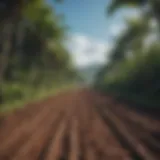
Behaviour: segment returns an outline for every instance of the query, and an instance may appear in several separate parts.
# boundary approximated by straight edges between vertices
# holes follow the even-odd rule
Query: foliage
[[[1,15],[0,24],[2,29],[1,33],[0,46],[0,84],[2,89],[1,92],[1,102],[3,104],[17,100],[22,99],[31,91],[35,91],[41,88],[49,88],[56,84],[56,81],[60,82],[61,80],[64,83],[70,79],[72,81],[76,79],[77,75],[76,71],[72,65],[69,53],[65,47],[64,42],[66,35],[66,31],[67,27],[64,20],[61,16],[56,14],[55,9],[50,7],[44,0],[39,0],[27,1],[19,0],[20,4],[17,0],[18,6],[14,2],[6,1],[2,2],[5,7],[0,9]],[[13,10],[7,10],[10,6]]]
[[[149,1],[147,0],[112,0],[107,10],[108,13],[110,14],[114,13],[117,9],[124,6],[131,7],[135,7],[140,6],[141,7]]]
[[[134,7],[135,9],[135,7],[140,9],[144,12],[148,12],[146,13],[153,17],[157,19],[159,25],[160,27],[160,1],[158,0],[112,0],[110,4],[107,8],[107,12],[110,16],[111,15],[120,8],[124,7],[124,8],[128,7],[132,8]]]
[[[159,37],[157,36],[156,42],[150,39],[150,45],[147,44],[146,48],[146,39],[149,37],[154,35],[151,29],[150,24],[151,17],[144,13],[135,21],[128,21],[128,27],[125,32],[118,37],[116,41],[115,45],[110,54],[110,59],[109,63],[104,66],[98,74],[95,83],[95,87],[100,90],[126,99],[132,99],[132,101],[137,102],[137,101],[142,104],[149,107],[155,107],[153,106],[159,107],[160,103],[160,76],[159,72],[160,68],[160,56]],[[110,7],[111,11],[122,5],[123,3],[126,4],[133,1],[123,1],[113,0]],[[148,1],[136,1],[132,0],[140,5],[139,6],[143,3],[148,3]],[[155,35],[159,35],[159,31],[157,28]]]

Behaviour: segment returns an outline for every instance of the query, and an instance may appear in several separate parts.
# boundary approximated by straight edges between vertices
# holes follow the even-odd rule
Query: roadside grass
[[[3,87],[6,91],[5,95],[6,97],[5,103],[0,106],[0,113],[3,114],[11,112],[19,108],[25,107],[23,106],[28,103],[32,103],[46,98],[52,95],[55,95],[59,93],[69,89],[76,88],[77,86],[74,82],[72,83],[61,83],[53,84],[52,86],[48,87],[45,86],[38,89],[33,88],[33,87],[21,85],[11,86],[7,85],[6,83],[4,87]],[[8,95],[8,90],[12,88],[13,89],[13,93],[10,93],[10,95]]]

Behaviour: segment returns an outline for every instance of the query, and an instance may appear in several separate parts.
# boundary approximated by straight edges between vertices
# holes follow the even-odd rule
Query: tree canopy
[[[130,100],[144,106],[152,107],[152,109],[159,107],[160,101],[160,91],[160,78],[159,74],[160,66],[160,59],[159,36],[158,36],[160,32],[159,28],[160,24],[159,17],[160,13],[159,6],[160,1],[155,0],[151,1],[145,0],[112,0],[110,4],[107,8],[108,17],[118,10],[118,9],[124,7],[124,8],[136,7],[141,9],[142,13],[137,19],[133,19],[127,20],[127,29],[116,38],[114,46],[110,53],[110,60],[100,71],[97,76],[95,83],[96,88],[100,89],[100,90],[121,98],[121,99]],[[154,29],[154,33],[151,25],[153,18],[158,25]],[[148,10],[143,9],[148,5]],[[154,37],[154,41],[151,37]]]
[[[50,86],[57,80],[68,78],[68,74],[74,73],[76,78],[76,73],[71,61],[69,53],[64,44],[65,39],[67,35],[67,30],[68,26],[66,26],[64,17],[57,15],[55,9],[47,4],[45,0],[18,0],[14,1],[6,0],[1,2],[1,6],[0,10],[1,14],[0,24],[2,29],[0,33],[1,34],[0,45],[0,83],[3,89],[1,92],[1,101],[4,101],[6,93],[8,96],[8,90],[9,89],[5,90],[5,86],[12,86],[16,84],[27,86],[31,88],[45,86],[43,85]],[[25,91],[20,91],[22,96]]]

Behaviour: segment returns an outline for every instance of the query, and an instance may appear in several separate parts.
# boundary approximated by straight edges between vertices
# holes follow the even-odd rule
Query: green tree
[[[53,81],[58,81],[58,77],[65,78],[74,71],[70,58],[69,54],[66,48],[65,49],[64,41],[66,37],[66,32],[68,27],[65,25],[64,16],[56,14],[54,8],[52,8],[43,0],[34,0],[32,1],[21,1],[21,5],[18,5],[18,11],[17,11],[14,3],[7,1],[7,7],[3,11],[3,15],[1,15],[1,24],[4,30],[1,31],[1,37],[0,46],[1,50],[0,55],[1,56],[0,61],[1,66],[0,70],[1,82],[0,80],[1,85],[7,84],[11,85],[16,84],[30,87],[31,88],[39,88],[43,85],[44,86],[48,86],[53,84]],[[7,11],[9,5],[11,5],[13,12]],[[10,24],[10,21],[15,22]],[[11,14],[14,17],[10,17]],[[0,9],[1,13],[2,13],[2,10]],[[1,92],[3,95],[5,94]]]
[[[116,10],[120,8],[125,6],[126,7],[137,7],[142,9],[148,6],[149,10],[148,9],[149,14],[154,15],[152,16],[156,17],[157,20],[160,25],[160,1],[158,0],[112,0],[110,5],[107,8],[107,12],[110,14],[114,13]]]
[[[132,53],[133,56],[137,56],[134,54],[136,54],[135,50],[137,49],[138,50],[143,48],[143,45],[145,37],[147,37],[148,33],[150,29],[149,24],[149,18],[147,17],[141,17],[141,18],[134,20],[128,20],[128,26],[124,33],[123,33],[117,38],[116,43],[110,54],[110,66],[114,66],[117,63],[122,61],[127,58],[128,54],[128,52]]]

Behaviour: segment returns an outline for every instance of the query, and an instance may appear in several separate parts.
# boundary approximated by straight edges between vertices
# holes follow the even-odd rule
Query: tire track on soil
[[[153,127],[142,117],[138,116],[137,121],[132,117],[133,121],[126,124],[127,116],[123,116],[122,112],[119,112],[112,100],[92,91],[85,89],[78,89],[78,90],[62,93],[58,96],[52,97],[37,103],[34,103],[28,107],[14,113],[5,118],[1,125],[0,132],[0,160],[104,160],[108,159],[113,160],[131,160],[132,158],[133,151],[136,147],[136,153],[145,160],[153,160],[157,159],[150,154],[150,150],[146,150],[144,146],[140,142],[139,138],[140,138],[147,134],[140,133],[140,127],[137,132],[131,133],[138,127],[138,120],[142,124],[144,124],[144,128],[147,133],[154,129],[157,124]],[[126,147],[122,142],[122,136],[125,142],[126,141],[132,145],[132,149]],[[116,133],[120,133],[120,136]]]

